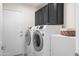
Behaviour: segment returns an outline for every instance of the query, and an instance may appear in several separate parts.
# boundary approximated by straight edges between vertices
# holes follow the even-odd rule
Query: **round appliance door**
[[[25,42],[27,46],[29,46],[31,42],[31,32],[28,30],[27,29],[25,36]]]
[[[37,30],[33,33],[33,45],[35,50],[37,51],[41,51],[43,48],[43,37],[41,33]]]

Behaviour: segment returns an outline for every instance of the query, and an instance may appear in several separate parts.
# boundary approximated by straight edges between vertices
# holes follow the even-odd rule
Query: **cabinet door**
[[[43,9],[42,7],[39,11],[39,25],[44,25],[44,20],[43,13]]]
[[[44,25],[47,25],[48,23],[48,6],[47,4],[44,8],[43,6],[43,13],[44,21]]]
[[[75,56],[75,46],[76,42],[75,44],[75,38],[73,38],[62,36],[52,36],[51,39],[52,37],[51,42],[51,56]]]
[[[58,20],[58,24],[63,24],[63,19],[64,13],[63,15],[64,11],[63,13],[64,7],[63,9],[64,5],[63,3],[58,3],[57,5],[58,15],[57,13],[58,17],[57,16]]]
[[[36,13],[35,11],[35,25],[43,25],[44,24],[44,20],[42,19],[44,19],[43,14],[43,8],[39,9]]]
[[[49,12],[48,16],[49,18],[48,23],[51,25],[57,25],[57,4],[55,3],[52,3],[48,4],[49,8],[48,12]]]
[[[38,25],[38,12],[35,12],[35,26]]]
[[[40,11],[38,10],[35,14],[35,24],[36,26],[40,24]]]

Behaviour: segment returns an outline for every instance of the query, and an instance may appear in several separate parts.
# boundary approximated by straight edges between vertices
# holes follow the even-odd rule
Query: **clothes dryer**
[[[59,34],[60,33],[60,29],[62,26],[53,25],[55,26],[51,25],[43,25],[45,26],[42,25],[40,26],[36,26],[33,32],[33,36],[32,41],[33,39],[32,43],[33,41],[33,47],[32,51],[35,56],[50,56],[51,55],[50,51],[51,53],[51,43],[50,45],[51,41],[50,43],[51,39],[51,34]]]

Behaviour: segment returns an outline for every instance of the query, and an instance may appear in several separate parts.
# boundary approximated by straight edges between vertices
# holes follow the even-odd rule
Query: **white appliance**
[[[40,26],[36,26],[33,32],[33,40],[32,38],[33,42],[33,49],[32,50],[34,55],[37,56],[50,56],[51,55],[50,50],[51,47],[50,42],[52,32],[54,34],[56,34],[60,32],[61,24],[60,26],[52,25],[43,25],[45,26],[42,25]]]
[[[57,35],[52,35],[51,38],[51,55],[54,56],[75,56],[75,50],[76,38],[75,37],[71,37],[55,34]]]
[[[32,36],[31,38],[32,34],[32,27],[29,27],[27,31],[26,30],[25,39],[25,51],[24,55],[30,56],[33,55],[32,52],[32,44],[33,46],[32,41]]]

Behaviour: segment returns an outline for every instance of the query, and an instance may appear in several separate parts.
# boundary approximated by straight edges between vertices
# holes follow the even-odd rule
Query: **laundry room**
[[[74,4],[76,3],[3,3],[1,4],[0,2],[0,56],[79,56],[79,38],[78,40],[79,35],[78,35],[79,33],[78,28],[79,30],[78,24],[79,26],[78,22],[79,16],[78,18],[79,10],[78,12],[79,8],[79,4],[78,3]]]

